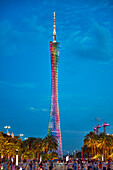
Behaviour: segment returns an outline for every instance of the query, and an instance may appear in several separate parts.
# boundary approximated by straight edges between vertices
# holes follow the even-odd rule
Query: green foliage
[[[97,159],[102,160],[102,154],[98,154],[94,156],[93,159]]]
[[[41,157],[42,155],[42,160],[47,160],[58,159],[58,154],[56,152],[52,152],[49,154],[45,153],[47,154],[42,154]]]
[[[5,157],[9,156],[7,157],[15,156],[16,150],[17,148],[19,151],[19,155],[21,155],[22,151],[21,144],[22,146],[22,142],[21,139],[18,139],[20,138],[15,136],[13,139],[12,137],[2,133],[1,131],[0,133],[0,154]]]
[[[25,159],[37,158],[37,154],[39,160],[41,154],[44,161],[45,160],[52,159],[53,157],[57,158],[58,156],[58,154],[53,151],[55,151],[57,150],[57,146],[58,146],[57,142],[54,137],[55,136],[48,136],[43,139],[41,138],[37,138],[31,137],[26,140],[22,141],[21,140],[18,136],[15,136],[13,139],[12,137],[2,133],[1,131],[0,134],[0,154],[4,156],[5,157],[11,157],[16,155],[16,149],[18,149],[18,152],[20,159],[22,155]]]
[[[56,140],[53,135],[49,135],[51,136],[48,135],[47,137],[44,138],[43,142],[43,146],[45,149],[47,154],[47,151],[49,151],[49,155],[52,151],[53,150],[57,150],[58,145]]]
[[[110,156],[109,154],[109,158],[112,159],[113,159],[113,152]]]
[[[109,135],[102,133],[100,135],[96,135],[92,132],[91,132],[85,136],[84,143],[84,148],[83,148],[85,153],[89,154],[87,155],[91,154],[93,158],[94,157],[96,156],[97,158],[99,155],[103,155],[104,159],[104,160],[108,159],[110,154],[113,153],[113,136],[111,135]],[[99,157],[100,159],[102,158],[100,157]]]
[[[41,138],[29,138],[23,142],[24,158],[33,157],[31,158],[36,158],[37,154],[38,156],[38,160],[40,157],[41,154],[43,160],[53,159],[51,158],[56,157],[58,157],[58,154],[53,152],[55,151],[53,150],[57,150],[57,146],[58,146],[57,142],[53,135],[49,136],[48,136],[43,139]]]

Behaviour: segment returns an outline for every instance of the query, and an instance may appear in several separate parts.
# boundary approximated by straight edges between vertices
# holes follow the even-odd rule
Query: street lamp
[[[22,140],[21,137],[23,137],[23,134],[19,134],[21,140]]]
[[[26,140],[29,138],[24,138]]]
[[[23,134],[19,134],[20,137],[25,135],[23,135]]]
[[[70,161],[69,160],[69,151],[67,151],[68,155],[66,157],[66,162]]]
[[[8,130],[9,129],[12,127],[8,126],[4,126],[5,129],[7,129],[7,133],[8,137],[10,134]]]
[[[16,149],[16,166],[18,166],[18,149]]]

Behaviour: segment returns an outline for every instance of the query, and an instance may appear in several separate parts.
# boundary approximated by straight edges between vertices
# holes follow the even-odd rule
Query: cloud
[[[32,107],[28,107],[27,110],[35,112],[36,111],[41,112],[39,111],[43,112],[47,112],[48,110],[44,108],[40,109],[42,108],[36,108],[38,107],[30,106]]]
[[[99,117],[96,117],[95,120],[97,122],[101,122],[103,120]]]
[[[73,48],[73,52],[79,55],[77,56],[81,58],[85,58],[92,59],[102,61],[108,61],[113,59],[113,50],[112,38],[110,33],[108,29],[102,26],[101,26],[95,22],[93,22],[92,28],[83,36],[82,37],[78,36],[76,36],[75,41],[76,49],[74,46]]]
[[[45,112],[49,111],[48,110],[44,108],[42,109],[40,110],[44,112]]]
[[[11,37],[13,29],[12,31],[12,22],[7,20],[3,20],[5,21],[0,22],[0,56],[8,56],[15,55],[16,53],[17,47],[15,43],[13,42],[12,41]]]
[[[32,106],[32,107],[29,108],[29,110],[34,111],[39,111],[39,109]]]
[[[78,56],[80,58],[87,59],[96,60],[104,62],[108,61],[108,62],[113,60],[113,46],[112,37],[110,33],[109,29],[103,26],[101,26],[97,23],[93,21],[92,23],[92,27],[86,32],[82,35],[80,31],[76,32],[79,34],[74,35],[74,33],[73,32],[69,38],[70,39],[69,41],[73,39],[73,45],[72,45],[69,47],[68,47],[74,55],[74,56]]]
[[[9,87],[22,88],[35,88],[37,86],[33,83],[11,83],[3,81],[0,81],[0,87],[9,86]]]
[[[8,20],[0,21],[0,57],[6,57],[17,56],[21,56],[27,53],[28,52],[28,48],[31,49],[33,48],[37,50],[37,44],[40,44],[40,39],[42,39],[46,37],[46,33],[44,37],[43,35],[46,30],[46,26],[43,25],[39,23],[37,23],[37,16],[35,15],[34,14],[32,18],[27,18],[20,20],[19,20],[17,25],[13,22],[15,21]],[[24,31],[19,28],[19,24],[23,24],[25,31]],[[15,24],[16,26],[16,27],[14,26]]]
[[[23,20],[22,20],[24,24],[27,24],[27,27],[32,30],[38,32],[36,33],[41,33],[39,34],[46,32],[46,27],[43,25],[41,25],[38,23],[40,20],[39,16],[34,14],[35,15],[33,15],[30,17],[23,18]],[[44,17],[44,16],[43,15],[43,17]]]

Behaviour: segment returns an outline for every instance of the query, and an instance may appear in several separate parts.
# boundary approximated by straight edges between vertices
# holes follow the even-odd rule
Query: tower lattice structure
[[[53,41],[50,41],[50,46],[51,62],[51,71],[52,85],[51,102],[50,112],[49,119],[48,131],[48,135],[53,135],[55,138],[58,144],[58,147],[57,152],[59,157],[62,157],[62,145],[61,136],[60,123],[59,114],[58,97],[58,67],[59,57],[60,47],[60,43],[58,42],[56,42],[56,34],[55,17],[55,11],[54,14],[54,24],[53,29],[54,27],[53,34]]]

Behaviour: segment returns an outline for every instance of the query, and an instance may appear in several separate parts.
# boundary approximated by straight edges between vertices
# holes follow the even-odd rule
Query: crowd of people
[[[70,169],[79,170],[113,170],[112,166],[112,162],[110,161],[106,161],[108,162],[102,161],[104,162],[94,160],[86,161],[80,161],[82,160],[77,161],[75,160],[72,165],[72,167],[70,167],[70,163],[68,161],[67,166],[67,170],[72,170]]]
[[[0,170],[19,170],[17,169],[24,170],[61,170],[59,169],[64,170],[113,170],[113,162],[111,161],[106,161],[108,162],[102,161],[104,162],[92,160],[90,161],[85,161],[77,160],[65,162],[64,161],[60,162],[48,161],[48,162],[46,161],[42,162],[38,162],[35,160],[25,160],[17,166],[16,167],[15,162],[9,161],[10,162],[6,162],[4,161],[0,162]]]
[[[15,162],[10,161],[6,162],[7,161],[1,161],[0,164],[0,170],[16,170],[16,167]]]
[[[49,167],[47,161],[43,162],[44,163],[40,162],[39,163],[35,160],[27,160],[29,161],[24,160],[23,163],[19,163],[19,164],[20,165],[16,166],[15,162],[10,161],[6,162],[7,161],[1,161],[0,164],[0,170],[48,170],[48,167],[50,170],[54,167],[51,165],[53,165],[52,161],[50,164],[49,162]]]

